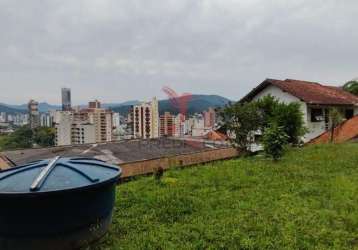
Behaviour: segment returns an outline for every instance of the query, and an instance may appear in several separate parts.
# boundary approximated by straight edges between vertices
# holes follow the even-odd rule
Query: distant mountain
[[[141,102],[137,100],[130,100],[132,101],[128,101],[121,103],[110,103],[102,104],[102,107],[105,108],[111,108],[111,109],[120,107],[124,106],[128,106],[135,105]]]
[[[187,114],[201,113],[211,107],[214,108],[223,107],[231,101],[229,99],[216,95],[192,95],[190,99],[187,104]],[[159,100],[159,113],[162,114],[165,112],[170,112],[173,114],[178,114],[179,112],[177,105],[173,105],[173,100]],[[125,106],[110,108],[115,112],[117,112],[125,116],[130,112],[131,105],[125,105]],[[183,100],[179,97],[176,102],[179,103]]]
[[[52,105],[45,102],[41,102],[40,104],[39,102],[39,111],[42,112],[48,112],[50,110],[57,110],[61,108],[61,106],[57,105]],[[15,105],[1,104],[10,108],[12,108],[18,110],[27,111],[28,107],[27,104]]]
[[[15,113],[23,113],[27,112],[28,107],[27,104],[15,105],[6,104],[0,103],[0,112]],[[124,106],[133,105],[140,103],[138,100],[131,100],[133,101],[128,101],[121,103],[105,103],[101,105],[104,108],[115,108]],[[39,111],[42,112],[47,112],[51,110],[61,110],[61,106],[59,105],[55,105],[49,104],[45,102],[41,102],[40,104],[39,102]],[[78,105],[82,108],[84,108],[88,106],[87,104],[83,105]]]
[[[187,113],[189,114],[200,113],[206,110],[210,107],[216,108],[218,107],[222,107],[227,104],[230,100],[226,98],[216,95],[192,95],[190,100],[187,105]],[[121,103],[108,103],[102,104],[102,108],[108,108],[123,115],[127,115],[129,112],[132,105],[135,105],[141,102],[137,100],[133,100]],[[0,112],[15,113],[27,113],[27,104],[17,105],[0,104]],[[161,114],[167,111],[175,114],[179,113],[178,108],[172,104],[172,100],[159,100],[159,111]],[[39,105],[39,112],[47,112],[51,110],[60,110],[62,106],[49,104],[45,102],[41,102]],[[87,105],[80,105],[80,107],[87,107]],[[178,102],[181,102],[180,98],[178,98]]]
[[[5,112],[10,114],[21,113],[26,113],[26,110],[18,109],[11,107],[8,106],[3,104],[0,104],[0,112]]]

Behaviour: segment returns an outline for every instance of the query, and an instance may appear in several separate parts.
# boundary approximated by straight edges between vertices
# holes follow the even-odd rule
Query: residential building
[[[88,108],[75,111],[58,111],[52,114],[56,130],[56,145],[65,145],[89,143],[98,143],[109,142],[113,140],[112,129],[113,131],[112,111],[100,108],[100,103],[97,101],[93,102],[90,102]],[[94,106],[93,103],[97,103]]]
[[[185,129],[184,132],[185,135],[192,135],[192,131],[194,126],[194,120],[196,120],[192,117],[188,119],[186,119],[184,123],[185,123],[184,128]]]
[[[30,100],[28,104],[28,110],[29,120],[29,124],[31,129],[34,129],[40,126],[40,114],[38,108],[38,102],[34,101],[35,100]]]
[[[89,122],[95,126],[96,142],[109,142],[113,140],[112,132],[113,128],[112,118],[113,114],[113,112],[112,111],[100,108],[89,108],[83,111],[87,113]]]
[[[174,132],[174,136],[177,137],[183,137],[185,133],[185,115],[179,113],[175,118],[175,124],[174,128],[175,128]]]
[[[213,108],[209,108],[208,111],[204,111],[204,127],[207,128],[213,128],[215,127],[216,117],[216,113],[214,109]]]
[[[194,137],[198,137],[206,135],[205,134],[205,125],[204,118],[202,114],[196,114],[193,118],[192,136]]]
[[[96,137],[95,128],[94,124],[80,122],[76,122],[72,124],[71,129],[71,136],[72,144],[89,144],[96,143]]]
[[[265,96],[270,95],[285,103],[289,103],[294,102],[299,103],[302,112],[305,125],[308,131],[302,139],[305,142],[309,141],[323,133],[330,128],[331,123],[329,115],[329,110],[332,108],[336,108],[340,110],[343,116],[347,119],[349,119],[358,114],[358,97],[345,91],[341,88],[328,85],[324,85],[316,82],[312,82],[288,79],[284,80],[266,79],[243,98],[241,102],[255,101]]]
[[[89,102],[88,108],[89,107],[91,109],[100,109],[101,107],[101,103],[97,100],[93,101]]]
[[[173,115],[169,112],[165,112],[164,114],[160,116],[160,137],[170,137],[174,136],[175,130],[175,116]]]
[[[55,141],[55,145],[59,146],[81,144],[96,143],[95,125],[85,121],[78,120],[72,111],[58,111],[56,115],[57,119],[56,118],[57,123],[55,125],[56,132]]]
[[[72,131],[73,117],[73,113],[70,111],[57,111],[55,117],[55,127],[56,131],[55,140],[55,145],[58,146],[68,145],[72,145]]]
[[[41,127],[52,127],[52,118],[50,114],[48,113],[44,113],[40,114],[40,121]]]
[[[158,102],[156,98],[153,98],[151,102],[146,102],[138,105],[134,105],[132,110],[133,114],[132,113],[133,125],[133,134],[134,138],[144,138],[142,139],[159,138],[159,113]]]
[[[7,116],[6,112],[1,112],[0,115],[0,122],[7,122]]]
[[[70,111],[71,109],[71,89],[67,88],[62,88],[62,92],[61,90],[62,96],[62,111]]]

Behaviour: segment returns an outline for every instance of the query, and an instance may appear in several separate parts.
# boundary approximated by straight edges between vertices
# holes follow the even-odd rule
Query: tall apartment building
[[[169,113],[171,112],[166,112],[162,115],[160,115],[160,134],[159,132],[160,137],[169,137],[174,136],[175,130],[175,116],[171,114]]]
[[[70,111],[71,109],[71,89],[67,88],[62,88],[61,92],[62,94],[62,111]]]
[[[43,113],[41,114],[40,115],[40,121],[41,127],[52,127],[53,123],[53,121],[51,115],[48,113]]]
[[[108,142],[112,141],[113,137],[112,130],[113,132],[113,112],[109,110],[103,109],[105,108],[100,108],[101,106],[100,102],[96,100],[97,101],[89,102],[88,108],[79,111],[74,113],[76,120],[88,122],[95,126],[95,138],[98,143],[104,142]]]
[[[77,120],[73,112],[69,111],[56,111],[56,117],[55,130],[56,128],[55,145],[58,146],[70,145],[79,144],[85,144],[96,143],[95,136],[95,126],[85,121]]]
[[[95,128],[95,134],[96,142],[108,142],[112,141],[112,135],[113,125],[112,121],[113,121],[112,117],[113,115],[112,111],[99,108],[92,108],[94,109],[88,108],[90,109],[87,109],[88,113],[89,123],[94,124]]]
[[[133,124],[133,134],[135,138],[144,138],[142,139],[159,138],[159,115],[158,100],[154,97],[151,102],[148,102],[133,106],[132,114]]]
[[[100,143],[112,141],[112,131],[113,127],[112,122],[112,111],[107,110],[99,108],[88,108],[77,111],[57,111],[54,117],[56,132],[56,145],[86,144],[89,143]]]
[[[94,143],[96,142],[95,133],[95,126],[92,124],[78,121],[78,122],[73,123],[71,127],[72,144],[89,144]]]
[[[72,133],[71,135],[72,129],[73,117],[73,113],[69,111],[57,111],[55,115],[55,127],[56,131],[55,138],[55,145],[58,146],[68,145],[72,145]]]
[[[206,110],[204,113],[204,127],[207,128],[213,128],[215,126],[216,118],[216,113],[214,109],[213,108],[209,108],[207,112]]]
[[[34,101],[35,100],[30,100],[28,104],[28,110],[29,120],[29,124],[31,129],[34,129],[40,126],[40,114],[38,108],[38,102]]]

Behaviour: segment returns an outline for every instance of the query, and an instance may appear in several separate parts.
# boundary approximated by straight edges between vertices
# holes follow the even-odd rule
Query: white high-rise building
[[[56,146],[71,145],[72,143],[72,133],[71,135],[72,129],[73,117],[73,113],[69,111],[58,111],[57,113],[56,111],[56,116],[55,121],[56,119],[55,128],[56,129],[55,144]]]
[[[154,97],[151,102],[147,102],[137,105],[133,106],[132,114],[133,124],[133,134],[135,138],[144,138],[142,139],[159,138],[159,113],[158,100]]]
[[[55,126],[56,132],[55,142],[56,146],[72,145],[77,144],[85,144],[96,143],[95,125],[85,121],[77,120],[73,112],[69,111],[56,111],[56,122]]]

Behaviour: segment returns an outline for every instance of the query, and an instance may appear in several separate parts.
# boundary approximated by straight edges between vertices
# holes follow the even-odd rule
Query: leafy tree
[[[291,103],[287,104],[279,101],[279,100],[272,96],[268,95],[256,101],[260,111],[262,119],[262,126],[261,130],[263,132],[274,123],[275,123],[284,130],[288,137],[288,143],[296,144],[299,143],[301,137],[305,134],[306,130],[304,126],[303,115],[301,111],[299,103]]]
[[[279,103],[277,99],[271,95],[268,95],[256,101],[257,104],[259,109],[262,120],[262,128],[266,128],[270,126],[271,122],[272,123],[277,112],[276,111],[279,105]]]
[[[35,143],[43,147],[47,147],[52,146],[54,145],[55,137],[55,129],[53,128],[41,127],[34,130],[34,132],[33,139]]]
[[[346,83],[343,87],[343,89],[353,94],[358,96],[358,81],[354,80],[355,81],[350,81]]]
[[[303,115],[301,111],[299,103],[290,103],[288,104],[281,102],[273,96],[268,95],[256,101],[253,101],[249,103],[239,103],[231,104],[222,111],[222,115],[224,118],[224,124],[230,132],[232,132],[235,136],[233,140],[235,145],[243,149],[248,149],[248,145],[252,143],[253,134],[258,131],[265,133],[266,129],[272,128],[272,124],[276,124],[287,136],[287,143],[296,144],[300,143],[300,138],[305,134],[306,130],[304,126]]]
[[[19,128],[13,133],[3,138],[2,143],[2,149],[7,150],[22,148],[31,148],[33,143],[33,132],[29,127],[25,126]]]
[[[42,127],[32,130],[28,126],[24,126],[17,129],[12,134],[1,137],[0,142],[0,150],[10,150],[26,148],[32,148],[33,144],[35,143],[43,147],[52,146],[54,145],[55,134],[55,130],[52,128],[48,128]]]
[[[305,134],[307,130],[304,125],[303,114],[300,108],[300,103],[291,103],[287,104],[283,103],[279,103],[277,106],[271,119],[272,123],[276,123],[280,127],[281,127],[288,137],[287,139],[288,143],[295,144],[293,145],[300,143],[301,137]]]
[[[266,128],[266,129],[263,135],[263,140],[264,150],[266,154],[272,157],[274,161],[276,161],[280,158],[281,158],[284,152],[285,146],[287,143],[289,138],[282,127],[280,127],[275,123],[270,125],[270,127]]]
[[[224,123],[228,131],[232,134],[231,140],[234,146],[236,146],[245,151],[247,151],[249,146],[252,142],[252,133],[260,128],[262,120],[258,107],[257,103],[254,102],[250,103],[238,103],[231,104],[225,107],[221,113]]]

